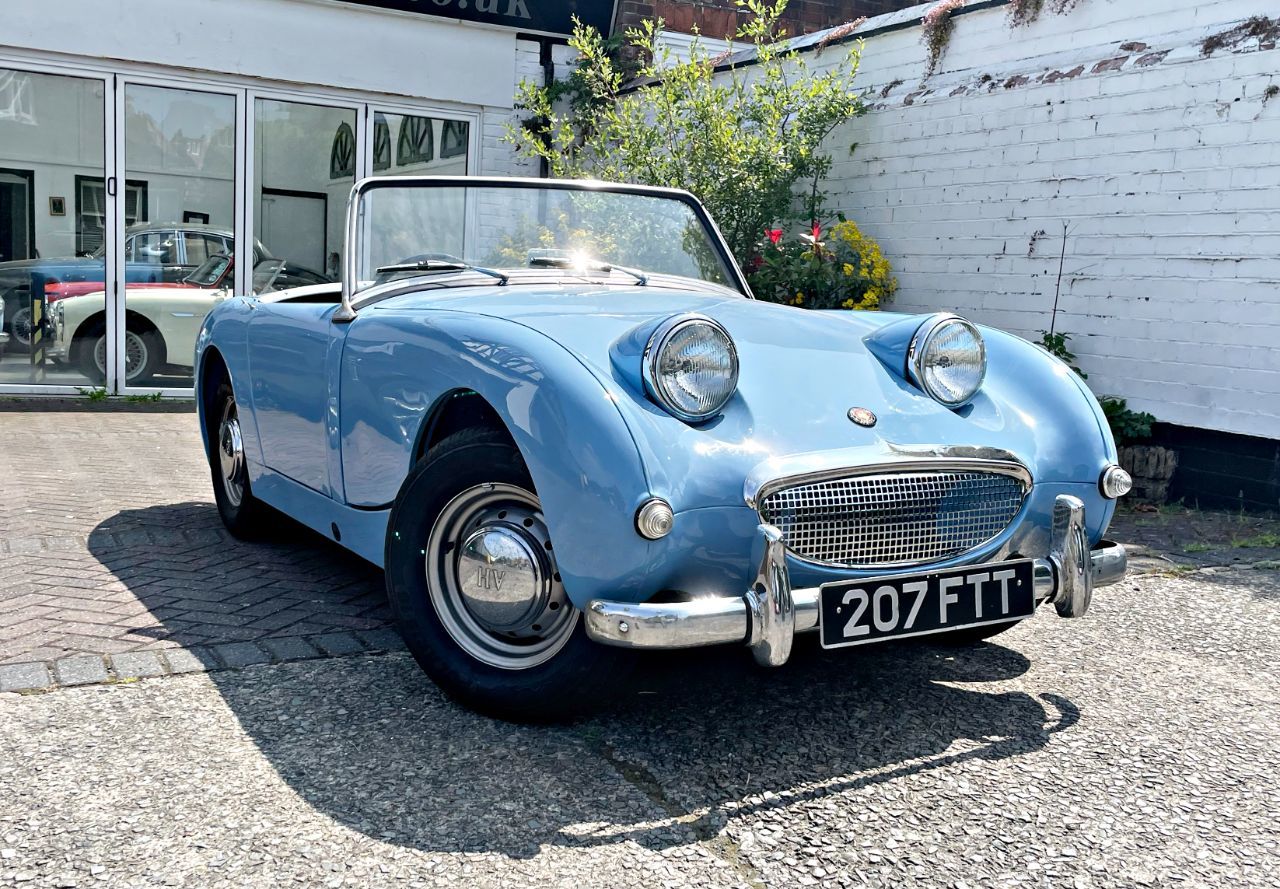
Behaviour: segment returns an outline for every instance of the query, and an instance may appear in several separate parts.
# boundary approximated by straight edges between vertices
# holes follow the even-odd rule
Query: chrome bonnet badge
[[[861,407],[853,407],[848,412],[847,416],[853,422],[864,427],[871,427],[875,425],[877,421],[877,417],[871,410]]]

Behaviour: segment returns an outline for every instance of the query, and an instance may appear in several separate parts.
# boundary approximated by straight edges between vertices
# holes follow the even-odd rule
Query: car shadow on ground
[[[823,653],[811,635],[799,638],[793,661],[777,671],[756,668],[745,650],[736,647],[644,656],[637,672],[595,716],[567,726],[518,726],[479,716],[447,700],[404,653],[209,673],[234,718],[291,790],[317,810],[377,841],[435,852],[493,852],[517,859],[535,856],[543,846],[590,846],[630,841],[655,850],[718,837],[731,820],[881,783],[900,781],[971,760],[1001,760],[1038,750],[1081,718],[1077,707],[1066,698],[1007,690],[1001,685],[1030,669],[1023,654],[997,643],[952,649],[911,642]],[[367,592],[381,574],[305,530],[288,530],[288,540],[268,545],[240,544],[219,529],[214,508],[198,503],[123,512],[97,527],[90,548],[145,604],[154,603],[161,626],[178,623],[172,639],[206,637],[180,617],[166,617],[182,584],[172,580],[179,565],[189,574],[184,595],[214,595],[257,571],[255,591],[293,597],[290,608],[304,607],[328,585]]]
[[[218,646],[230,643],[256,643],[339,632],[376,630],[388,626],[391,618],[379,569],[280,514],[270,542],[245,543],[226,532],[212,503],[182,502],[123,510],[99,523],[88,536],[88,549],[147,611],[136,616],[132,637],[185,648],[210,667],[219,666]]]

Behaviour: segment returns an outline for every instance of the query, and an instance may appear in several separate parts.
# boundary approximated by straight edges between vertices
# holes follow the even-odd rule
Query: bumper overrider
[[[740,595],[702,598],[683,602],[637,604],[596,599],[587,604],[585,619],[587,634],[599,643],[638,649],[676,649],[728,643],[746,643],[760,665],[780,666],[789,659],[795,633],[817,630],[819,618],[819,587],[792,589],[786,562],[786,548],[781,531],[773,525],[760,524],[756,547],[757,574],[749,589]],[[1105,540],[1091,550],[1088,543],[1083,502],[1075,496],[1059,495],[1055,500],[1048,558],[1034,559],[1034,584],[1036,602],[1052,601],[1060,617],[1080,617],[1089,609],[1093,588],[1118,582],[1124,577],[1128,563],[1124,546]]]

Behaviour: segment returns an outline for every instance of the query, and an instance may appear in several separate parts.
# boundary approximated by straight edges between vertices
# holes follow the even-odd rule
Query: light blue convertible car
[[[224,301],[207,318],[197,343],[198,402],[218,508],[231,533],[247,538],[269,531],[277,509],[385,569],[388,593],[410,650],[434,681],[456,699],[488,713],[519,719],[558,718],[595,705],[636,660],[636,650],[739,643],[766,666],[786,663],[796,634],[816,630],[825,649],[935,633],[950,644],[977,641],[1029,617],[1045,602],[1066,618],[1084,614],[1094,588],[1124,576],[1125,550],[1103,539],[1116,502],[1130,487],[1098,403],[1068,367],[1022,339],[946,314],[816,312],[755,301],[705,209],[685,192],[585,182],[473,178],[374,178],[356,184],[348,205],[342,282]]]

